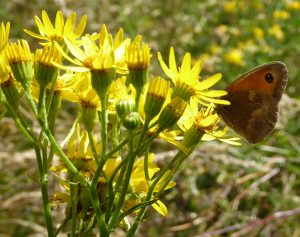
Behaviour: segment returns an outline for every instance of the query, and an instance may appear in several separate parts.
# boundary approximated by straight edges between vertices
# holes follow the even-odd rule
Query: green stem
[[[94,145],[93,133],[92,131],[88,131],[89,142],[93,153],[94,158],[97,164],[98,167],[100,164],[100,163],[97,152],[95,144]]]
[[[114,179],[120,169],[127,165],[126,163],[129,157],[128,156],[123,159],[114,170],[109,180],[108,184],[108,188],[109,198],[106,210],[106,221],[109,221],[110,215],[113,205],[115,197],[115,194],[119,188],[120,185],[124,175],[126,169],[122,169],[114,189],[113,184]],[[115,189],[115,193],[114,191]]]
[[[37,116],[37,110],[33,97],[32,97],[30,88],[29,86],[26,88],[24,88],[24,92],[29,102],[31,108],[35,115]]]
[[[47,98],[46,107],[46,111],[48,115],[50,110],[50,109],[52,101],[52,100],[54,93],[56,81],[57,77],[55,77],[55,79],[50,83],[52,83],[51,86],[49,94],[47,97],[49,98]]]
[[[107,146],[107,103],[108,97],[107,95],[100,98],[101,102],[101,132],[102,150],[102,160],[106,160]]]
[[[97,220],[100,232],[100,236],[102,237],[106,237],[109,236],[109,233],[106,226],[104,217],[100,207],[99,200],[97,192],[97,183],[99,182],[92,182],[92,184],[90,188],[90,195],[92,203]]]
[[[101,209],[100,206],[97,190],[97,186],[100,174],[103,172],[103,168],[106,162],[107,142],[107,101],[108,97],[107,95],[100,98],[101,104],[101,133],[102,149],[102,153],[101,160],[96,171],[91,184],[90,189],[90,195],[94,210],[97,220],[100,232],[101,237],[109,236],[109,232],[108,231],[105,223],[105,219]]]
[[[115,210],[113,214],[109,223],[109,229],[113,229],[114,228],[118,225],[118,221],[119,217],[121,214],[121,210],[124,204],[126,194],[127,194],[128,189],[131,176],[135,160],[136,156],[136,154],[133,149],[133,138],[132,134],[128,137],[130,137],[130,142],[129,155],[128,153],[129,160],[126,169],[127,172],[126,172],[124,181],[120,196]]]
[[[59,233],[65,226],[68,222],[70,218],[70,216],[66,216],[63,221],[56,230],[54,236],[56,237]]]
[[[43,206],[44,214],[46,222],[48,234],[49,237],[53,237],[55,236],[53,226],[52,220],[51,209],[49,200],[48,189],[48,178],[47,173],[44,172],[43,162],[42,161],[41,152],[39,147],[35,145],[35,150],[38,166],[39,173],[41,186],[42,198],[43,202]]]
[[[77,212],[78,194],[78,185],[76,184],[72,184],[70,185],[71,203],[72,216],[71,223],[71,237],[75,237],[76,235],[76,228]]]
[[[140,100],[142,92],[142,90],[136,90],[136,96],[135,100],[136,112],[140,111],[139,110]]]
[[[45,100],[45,89],[47,88],[40,87],[39,96],[37,111],[38,111],[38,115],[44,119],[44,116],[42,116],[43,111],[44,113],[43,109]]]

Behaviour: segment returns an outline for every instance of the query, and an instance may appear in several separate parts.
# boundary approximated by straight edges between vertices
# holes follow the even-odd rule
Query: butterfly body
[[[228,94],[221,98],[229,101],[231,105],[217,105],[216,110],[223,119],[226,124],[243,137],[250,143],[256,143],[262,140],[266,136],[270,134],[276,125],[278,114],[278,105],[287,83],[288,75],[286,66],[281,62],[272,62],[257,67],[244,74],[226,88]]]

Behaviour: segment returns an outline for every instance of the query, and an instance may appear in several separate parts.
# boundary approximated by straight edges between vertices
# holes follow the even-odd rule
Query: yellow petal
[[[76,13],[74,11],[67,19],[67,20],[64,26],[64,36],[65,34],[68,38],[68,36],[72,36],[73,34],[73,29],[75,22],[76,17]]]
[[[223,90],[210,90],[206,91],[201,91],[201,95],[203,95],[207,97],[219,97],[223,96],[227,94],[227,92]]]
[[[197,87],[198,90],[204,90],[209,88],[215,84],[220,80],[222,76],[221,73],[218,73],[200,82]]]
[[[175,84],[177,76],[173,71],[169,69],[163,60],[161,55],[159,51],[158,54],[158,59],[163,70],[167,76],[171,79],[174,84]]]
[[[46,34],[52,35],[56,33],[54,28],[46,12],[46,11],[43,10],[42,13],[42,17],[44,28],[45,31],[43,31],[48,33]]]
[[[190,53],[186,53],[184,56],[181,67],[180,72],[180,74],[184,74],[188,73],[191,69],[191,55]]]
[[[77,36],[83,35],[82,34],[85,28],[87,19],[87,15],[84,15],[81,19],[79,23],[74,32]]]
[[[175,56],[174,49],[173,47],[170,48],[169,59],[169,63],[170,69],[173,73],[177,75],[178,73],[177,65],[176,64],[176,60]]]
[[[167,207],[159,200],[157,202],[152,204],[152,206],[157,212],[163,216],[166,216],[168,213]]]
[[[64,19],[63,15],[61,11],[58,11],[56,15],[55,22],[55,26],[56,34],[61,35],[63,35],[64,31]]]

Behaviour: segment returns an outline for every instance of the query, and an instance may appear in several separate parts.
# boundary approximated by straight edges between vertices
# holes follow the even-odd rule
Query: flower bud
[[[117,102],[115,106],[117,113],[121,120],[123,120],[126,115],[134,111],[134,109],[135,105],[133,100],[129,99],[127,100],[121,100]]]
[[[11,75],[9,78],[9,79],[1,83],[0,82],[0,87],[4,94],[8,103],[14,108],[17,109],[19,104],[20,95],[16,87],[13,79]]]
[[[140,115],[136,112],[132,112],[128,114],[127,114],[122,121],[123,122],[123,126],[127,129],[131,131],[138,128],[141,124],[141,120]]]
[[[20,82],[24,89],[27,90],[29,89],[31,80],[32,80],[34,73],[33,66],[32,57],[28,43],[24,40],[22,40],[11,44],[5,48],[5,52],[12,71],[14,76],[16,80]]]
[[[159,117],[158,122],[160,129],[164,129],[170,127],[171,127],[179,120],[183,113],[185,109],[187,104],[186,101],[185,101],[179,97],[177,97],[174,99],[165,107],[164,108]]]
[[[52,64],[52,62],[60,63],[61,61],[61,56],[57,50],[54,46],[50,47],[46,46],[42,49],[40,49],[36,50],[34,67],[35,77],[36,81],[39,83],[40,87],[44,88],[50,83],[54,80],[55,80],[58,74],[58,68],[54,67]]]
[[[150,80],[149,84],[148,89],[146,96],[146,100],[144,105],[144,109],[146,117],[146,121],[149,121],[159,113],[163,105],[168,94],[169,89],[170,85],[170,82],[160,77],[154,77]]]

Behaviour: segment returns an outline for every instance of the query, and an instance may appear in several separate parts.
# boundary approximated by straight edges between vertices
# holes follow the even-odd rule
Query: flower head
[[[133,41],[131,44],[126,47],[126,62],[129,69],[141,70],[149,68],[150,64],[150,60],[152,56],[150,52],[150,48],[147,43],[141,42],[142,38],[139,34]]]
[[[44,40],[50,42],[56,42],[61,45],[63,45],[65,37],[71,41],[79,43],[77,40],[82,34],[84,30],[86,24],[87,16],[85,15],[81,18],[76,28],[74,29],[76,17],[76,13],[74,11],[67,19],[65,23],[64,18],[62,11],[59,11],[56,13],[55,22],[56,23],[52,24],[48,16],[47,12],[43,10],[42,13],[42,20],[37,16],[35,16],[35,21],[37,25],[40,34],[38,34],[26,29],[24,31],[30,35],[36,38]]]
[[[196,62],[193,66],[190,52],[185,54],[180,68],[177,68],[175,57],[174,49],[171,47],[169,58],[169,68],[164,61],[160,53],[158,53],[158,58],[161,66],[167,76],[171,79],[175,86],[173,89],[172,98],[178,96],[188,102],[191,97],[195,97],[201,104],[208,105],[207,101],[208,102],[224,104],[228,104],[227,102],[221,99],[216,99],[215,97],[225,96],[226,92],[221,90],[206,90],[218,82],[221,78],[221,74],[219,73],[212,76],[204,80],[199,81],[199,74],[201,70],[202,66],[202,61],[198,60]]]
[[[245,65],[244,57],[244,53],[239,49],[230,49],[225,55],[225,60],[230,63],[236,65],[241,66]]]
[[[170,85],[169,81],[166,80],[160,77],[152,77],[149,83],[145,101],[144,108],[146,118],[144,118],[148,121],[149,121],[155,117],[160,112],[163,105],[169,93]]]
[[[178,126],[185,132],[184,137],[182,143],[185,147],[191,151],[193,150],[200,140],[207,141],[211,141],[217,139],[223,142],[233,145],[241,145],[236,141],[240,138],[230,137],[227,134],[228,128],[226,127],[220,129],[220,119],[219,115],[215,112],[213,104],[206,108],[202,108],[199,110],[199,106],[197,101],[193,100],[187,107],[186,111],[178,122]]]
[[[108,70],[112,68],[116,68],[118,72],[122,72],[124,68],[124,64],[125,46],[129,43],[129,39],[123,39],[123,31],[121,28],[113,41],[112,35],[107,33],[106,25],[103,25],[100,32],[98,36],[99,43],[95,42],[95,37],[88,35],[82,37],[82,45],[77,45],[73,42],[67,39],[65,41],[68,49],[72,55],[75,59],[66,54],[61,47],[57,46],[59,50],[66,59],[77,67],[59,65],[55,64],[57,66],[62,69],[80,72],[88,71],[93,70]],[[82,50],[81,46],[84,48]]]
[[[56,79],[58,72],[58,68],[54,67],[52,63],[53,61],[59,63],[61,62],[61,55],[53,45],[49,46],[47,45],[42,49],[37,49],[35,55],[35,60],[34,64],[35,76],[36,79],[39,83],[41,87],[45,87],[54,80]]]
[[[152,55],[150,53],[150,48],[147,43],[141,42],[142,36],[138,35],[131,44],[126,47],[126,60],[125,60],[127,64],[129,72],[129,79],[132,84],[137,92],[138,96],[142,91],[147,81],[148,77],[148,69],[150,65],[150,60]]]
[[[279,24],[275,24],[270,28],[268,30],[269,35],[273,36],[273,37],[279,41],[282,41],[284,39],[285,35],[285,34],[280,25]]]
[[[14,108],[18,108],[19,98],[20,98],[18,88],[18,86],[14,78],[11,70],[6,59],[5,54],[0,54],[0,89],[4,94],[8,103],[12,105]]]
[[[28,44],[26,40],[22,40],[15,43],[12,43],[5,47],[5,52],[8,62],[17,81],[19,81],[25,89],[28,89],[34,73],[33,68],[33,55],[32,55]]]

